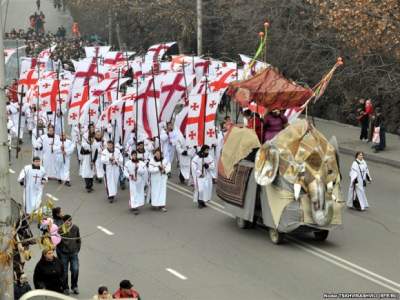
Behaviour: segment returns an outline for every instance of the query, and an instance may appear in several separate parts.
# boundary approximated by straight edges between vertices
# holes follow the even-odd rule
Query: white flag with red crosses
[[[205,94],[189,95],[189,105],[188,107],[189,111],[186,123],[186,140],[189,146],[199,146],[216,144],[216,127],[215,125],[217,108],[221,97],[221,93],[209,93]]]
[[[69,91],[71,82],[68,80],[46,79],[41,79],[38,81],[39,87],[39,104],[42,110],[48,112],[52,112],[61,111],[65,112],[67,107],[67,103],[69,96]]]
[[[88,86],[81,86],[80,90],[76,90],[71,96],[71,101],[69,105],[68,118],[68,124],[71,125],[78,125],[81,112],[82,108],[89,98],[88,95]]]

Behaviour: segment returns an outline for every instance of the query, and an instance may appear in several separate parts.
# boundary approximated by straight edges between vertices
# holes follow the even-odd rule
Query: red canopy
[[[228,90],[228,94],[233,97],[235,101],[239,102],[241,106],[247,106],[251,100],[255,100],[260,105],[264,106],[270,111],[275,108],[281,109],[285,109],[302,106],[313,94],[312,90],[301,86],[284,78],[276,69],[270,67],[251,78],[243,81],[239,81],[231,83]]]

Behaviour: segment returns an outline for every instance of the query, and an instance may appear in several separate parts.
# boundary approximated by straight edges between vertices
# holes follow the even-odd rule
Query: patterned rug
[[[221,174],[218,174],[217,185],[216,191],[218,196],[225,201],[236,206],[243,207],[245,202],[245,198],[247,187],[248,182],[252,168],[240,165],[236,165],[230,178],[223,177]]]

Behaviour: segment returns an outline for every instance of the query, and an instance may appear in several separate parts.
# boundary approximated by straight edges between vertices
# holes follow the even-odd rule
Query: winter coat
[[[62,238],[61,242],[57,245],[57,251],[61,252],[63,254],[78,254],[80,250],[81,246],[81,241],[80,236],[79,227],[73,224],[66,233],[60,232],[60,234]]]
[[[64,271],[63,266],[60,260],[55,256],[52,261],[48,261],[43,255],[42,257],[35,267],[33,278],[35,289],[45,289],[58,292],[63,292],[63,283]]]

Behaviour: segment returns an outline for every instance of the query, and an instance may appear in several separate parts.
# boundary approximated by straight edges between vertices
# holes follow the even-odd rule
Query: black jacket
[[[60,228],[60,233],[62,238],[61,242],[57,245],[57,250],[61,252],[63,254],[75,254],[79,253],[81,246],[81,241],[80,236],[79,227],[74,224],[73,224],[66,234],[62,233],[62,228]]]
[[[56,257],[51,261],[46,260],[46,259],[43,255],[41,259],[37,264],[35,268],[33,277],[34,285],[36,289],[45,289],[58,292],[63,292],[63,283],[64,271],[63,266],[60,260]]]

